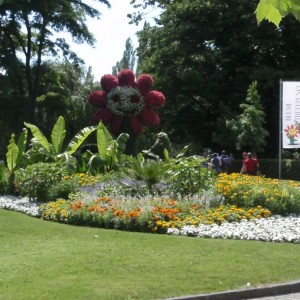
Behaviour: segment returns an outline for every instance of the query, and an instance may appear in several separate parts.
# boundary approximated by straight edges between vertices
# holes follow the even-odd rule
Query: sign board
[[[282,148],[287,149],[296,148],[300,148],[300,81],[282,81]]]

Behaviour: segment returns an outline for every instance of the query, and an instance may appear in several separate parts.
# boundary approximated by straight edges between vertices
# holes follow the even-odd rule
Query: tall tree
[[[258,83],[258,89],[266,115],[266,129],[273,133],[266,150],[274,155],[274,149],[278,149],[278,132],[274,132],[274,128],[278,128],[279,109],[279,82],[281,78],[297,79],[300,69],[299,63],[300,59],[300,24],[291,15],[284,18],[278,29],[266,21],[258,25],[254,13],[255,3],[245,0],[213,0],[206,2],[196,0],[164,1],[147,1],[159,3],[163,6],[161,17],[157,21],[157,26],[146,26],[138,33],[140,45],[137,50],[138,57],[142,57],[139,68],[141,73],[150,73],[155,79],[155,86],[163,91],[167,100],[165,108],[161,111],[162,127],[169,132],[170,138],[178,142],[194,141],[201,147],[229,147],[232,142],[233,136],[228,136],[229,132],[225,125],[225,120],[234,118],[240,111],[239,105],[243,100],[248,87],[256,79]]]
[[[266,139],[270,134],[264,129],[265,121],[265,114],[263,108],[261,104],[260,97],[257,90],[257,82],[255,81],[248,87],[247,96],[245,102],[239,105],[243,112],[234,119],[226,122],[226,126],[232,130],[236,137],[236,146],[239,151],[244,147],[250,147],[253,153],[262,152],[266,143]]]
[[[65,39],[59,38],[53,39],[53,33],[62,31],[69,32],[75,42],[93,44],[94,40],[93,36],[86,26],[86,18],[89,17],[95,18],[100,16],[100,12],[96,9],[86,3],[86,1],[76,0],[59,0],[55,1],[33,0],[4,0],[0,2],[0,34],[1,54],[0,58],[3,71],[12,82],[15,90],[19,95],[28,95],[23,100],[27,108],[29,121],[33,121],[37,98],[39,95],[40,82],[42,75],[42,63],[43,59],[46,55],[55,56],[61,55],[78,64],[80,60],[75,53],[71,51],[69,46]],[[111,6],[107,0],[96,0],[109,6]]]
[[[132,43],[131,37],[126,40],[125,46],[125,50],[124,50],[122,59],[116,63],[116,64],[112,69],[112,74],[116,76],[117,76],[121,69],[130,69],[134,71],[136,59],[136,52]]]

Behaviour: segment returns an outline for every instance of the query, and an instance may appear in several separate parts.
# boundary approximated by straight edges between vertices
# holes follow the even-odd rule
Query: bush
[[[4,162],[2,161],[0,161],[0,194],[5,194],[7,192],[8,186],[8,180],[5,168]]]
[[[73,193],[79,192],[80,188],[79,179],[78,177],[67,177],[55,184],[50,187],[48,193],[48,201],[53,201],[59,198],[61,198],[68,199],[70,194]]]
[[[68,175],[67,169],[61,165],[57,163],[45,163],[42,162],[34,164],[28,166],[24,169],[22,168],[16,171],[16,190],[19,195],[28,197],[32,200],[37,200],[37,199],[41,202],[46,202],[50,200],[50,197],[49,193],[51,188],[63,180],[64,176]]]
[[[186,158],[182,158],[178,160],[171,161],[168,167],[167,175],[168,179],[167,180],[169,192],[173,196],[179,195],[183,197],[184,196],[191,196],[197,194],[202,194],[204,190],[210,190],[213,184],[215,175],[212,171],[207,168],[203,168],[203,159],[196,156],[191,156]]]

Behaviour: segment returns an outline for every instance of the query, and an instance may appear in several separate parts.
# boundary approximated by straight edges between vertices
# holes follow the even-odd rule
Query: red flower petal
[[[120,116],[114,115],[113,116],[110,123],[109,127],[112,134],[118,134],[120,131],[121,126],[122,122],[122,118]]]
[[[118,77],[118,81],[120,86],[126,86],[135,87],[135,76],[132,70],[128,69],[123,69],[119,72]]]
[[[104,90],[108,93],[109,92],[113,89],[118,85],[118,80],[115,76],[108,74],[101,76],[101,80],[100,82],[103,89]]]
[[[158,91],[150,91],[144,95],[144,99],[147,106],[153,108],[159,108],[163,106],[164,106],[165,102],[165,98],[164,94]]]
[[[102,120],[105,125],[109,124],[110,120],[111,120],[113,115],[111,111],[108,109],[106,108],[102,108],[95,112],[95,113],[93,117],[94,122],[97,124]]]
[[[144,124],[144,125],[149,126],[154,126],[159,124],[160,122],[160,120],[158,114],[154,111],[152,109],[146,108],[139,115],[141,119]]]
[[[143,133],[144,127],[143,125],[140,121],[136,116],[132,116],[130,119],[130,126],[132,130],[135,135],[139,135],[139,134]]]
[[[88,97],[88,102],[93,106],[98,107],[105,106],[107,102],[107,96],[106,92],[102,91],[93,91]]]
[[[143,74],[138,77],[136,82],[138,90],[139,90],[141,94],[144,94],[151,90],[153,83],[153,79],[150,75],[146,74]]]

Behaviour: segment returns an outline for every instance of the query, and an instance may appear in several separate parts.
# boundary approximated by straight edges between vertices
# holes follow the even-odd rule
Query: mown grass
[[[300,279],[300,244],[282,244],[247,241],[205,239],[119,231],[85,227],[78,227],[39,220],[19,213],[4,210],[0,210],[0,266],[0,299],[150,299],[162,299],[179,296],[214,292],[246,287],[247,283],[257,286]]]

